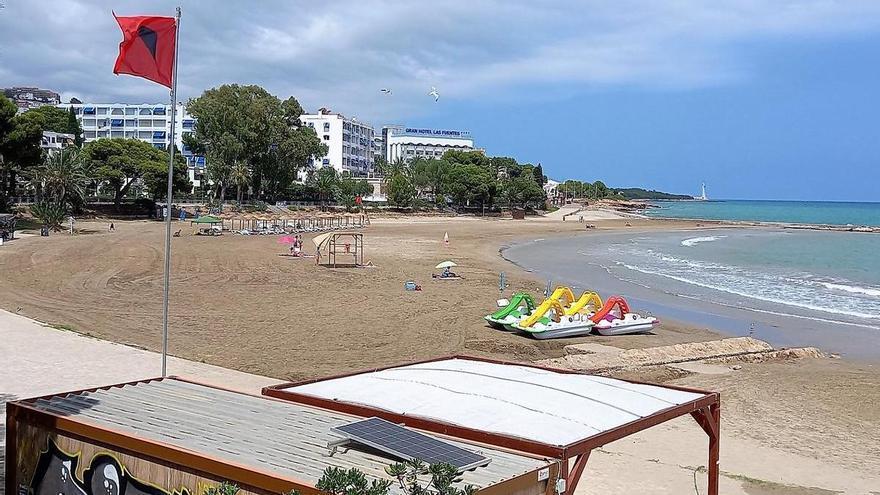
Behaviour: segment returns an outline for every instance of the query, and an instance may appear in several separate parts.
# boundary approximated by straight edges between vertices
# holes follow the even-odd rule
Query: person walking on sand
[[[113,222],[112,221],[109,225],[109,232],[115,232],[115,227]]]

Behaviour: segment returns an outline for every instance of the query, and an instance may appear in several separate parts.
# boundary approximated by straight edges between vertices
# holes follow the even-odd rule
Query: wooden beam
[[[573,495],[583,473],[592,451],[589,451],[585,453],[577,456],[574,465],[566,482],[566,493],[572,495]]]

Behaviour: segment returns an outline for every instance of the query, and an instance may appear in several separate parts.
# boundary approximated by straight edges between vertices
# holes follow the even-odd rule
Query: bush
[[[49,228],[54,231],[61,231],[63,228],[63,223],[68,213],[59,205],[54,203],[42,202],[31,206],[31,213],[39,220],[41,224]]]

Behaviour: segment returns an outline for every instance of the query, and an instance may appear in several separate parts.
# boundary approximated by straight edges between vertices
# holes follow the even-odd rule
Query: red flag
[[[114,74],[129,74],[145,78],[171,88],[172,84],[176,37],[175,17],[145,16],[119,17],[113,13],[123,33],[123,39],[119,46],[119,54],[113,70]]]

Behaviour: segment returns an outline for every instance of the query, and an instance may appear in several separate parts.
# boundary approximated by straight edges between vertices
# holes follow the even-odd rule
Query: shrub
[[[63,228],[63,223],[67,214],[63,207],[54,203],[42,202],[31,206],[31,213],[39,220],[41,224],[49,228],[54,231],[61,231]]]

